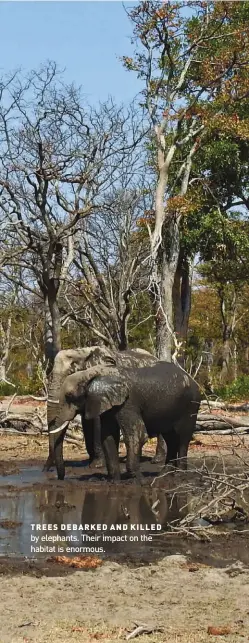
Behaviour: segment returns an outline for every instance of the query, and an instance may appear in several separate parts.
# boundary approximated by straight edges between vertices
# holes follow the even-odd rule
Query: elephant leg
[[[178,448],[178,468],[182,470],[187,470],[187,457],[189,445],[195,428],[196,422],[196,415],[193,415],[192,408],[189,415],[185,416],[175,424],[175,430],[178,436],[179,445]]]
[[[102,446],[101,439],[101,422],[100,417],[96,417],[93,421],[94,425],[93,429],[94,439],[94,459],[92,463],[91,464],[97,466],[95,467],[100,467],[104,465],[105,463],[105,459]]]
[[[118,451],[117,445],[119,444],[119,427],[116,421],[116,419],[111,417],[109,413],[107,418],[102,416],[101,423],[101,438],[104,455],[109,479],[114,482],[120,481],[120,471]]]
[[[166,443],[164,437],[160,434],[159,433],[157,440],[157,446],[155,455],[151,460],[152,463],[156,463],[163,464],[165,463],[167,454]]]
[[[167,454],[165,464],[170,464],[174,467],[178,466],[177,465],[177,458],[179,446],[179,437],[173,428],[169,433],[165,434],[165,440],[167,447]]]
[[[112,424],[113,430],[112,428],[113,436],[115,441],[117,452],[119,453],[120,435],[120,428],[116,418],[112,418]]]
[[[100,418],[90,419],[91,420],[82,419],[82,425],[86,448],[87,452],[89,456],[89,464],[92,466],[101,467],[105,465],[105,458],[101,442],[101,425]]]
[[[139,482],[141,482],[142,476],[140,469],[140,461],[141,453],[144,441],[145,427],[143,422],[140,418],[136,418],[127,431],[127,427],[124,432],[127,451],[126,467],[128,475],[135,479]]]
[[[63,443],[66,431],[66,429],[64,429],[58,434],[60,435],[56,435],[54,445],[54,453],[57,472],[58,479],[60,480],[64,480],[65,474],[65,466],[63,458]]]
[[[178,454],[178,466],[182,471],[186,471],[187,469],[187,457],[189,444],[190,440],[186,439],[180,442],[180,444]]]
[[[51,448],[51,446],[49,446],[49,454],[46,462],[43,467],[43,471],[49,471],[55,463],[54,456],[54,454]]]

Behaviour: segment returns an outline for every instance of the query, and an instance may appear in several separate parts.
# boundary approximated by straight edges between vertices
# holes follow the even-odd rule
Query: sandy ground
[[[191,543],[185,547],[185,557],[181,553],[180,541],[174,556],[165,544],[165,555],[155,562],[134,564],[105,561],[95,570],[74,570],[57,566],[56,573],[34,565],[6,565],[4,560],[0,560],[1,592],[0,615],[0,643],[86,643],[99,640],[105,643],[125,640],[128,634],[138,625],[146,625],[154,631],[149,634],[142,634],[136,639],[141,643],[212,643],[216,640],[240,643],[249,641],[249,566],[240,562],[216,566],[196,562],[191,554]],[[35,461],[41,464],[47,456],[47,439],[42,437],[12,436],[0,435],[0,474],[4,475],[18,468],[21,462]],[[192,454],[216,453],[222,450],[223,455],[231,457],[240,442],[225,436],[214,441],[211,437],[197,437],[191,449]],[[83,447],[81,454],[75,445],[65,444],[65,460],[80,460],[84,454]],[[200,543],[207,560],[209,550],[213,547],[212,543]],[[222,635],[208,633],[210,627],[221,628]],[[241,541],[241,548],[248,547],[246,533]],[[147,455],[154,451],[154,445],[147,445]],[[162,631],[155,631],[158,626]]]
[[[157,564],[132,569],[126,566],[115,563],[105,563],[95,571],[78,571],[67,576],[51,578],[23,576],[5,577],[1,578],[1,643],[42,642],[57,643],[102,640],[103,642],[124,640],[129,632],[135,629],[135,624],[146,624],[152,627],[162,626],[163,631],[141,636],[137,639],[142,643],[148,642],[173,643],[200,643],[208,641],[211,643],[218,638],[207,633],[210,626],[228,628],[226,636],[218,636],[220,641],[225,640],[229,643],[249,640],[249,570],[237,569],[224,570],[196,566],[194,573],[183,556],[170,556],[163,559]]]

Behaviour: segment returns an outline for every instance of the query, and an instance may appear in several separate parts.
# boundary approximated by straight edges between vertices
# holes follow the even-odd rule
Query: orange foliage
[[[221,322],[219,301],[217,295],[213,289],[209,287],[199,287],[193,289],[192,305],[189,325],[193,333],[199,337],[212,338],[215,340],[221,340]]]
[[[209,626],[207,630],[207,633],[214,636],[220,635],[222,636],[231,634],[231,628],[226,626],[214,627],[216,626]]]
[[[103,564],[103,561],[96,556],[77,556],[72,558],[65,556],[55,556],[47,559],[48,562],[55,562],[59,564],[67,565],[67,566],[79,569],[94,569],[98,567]]]
[[[168,199],[166,209],[168,214],[172,214],[177,213],[182,215],[186,215],[187,214],[194,209],[195,209],[194,205],[189,198],[185,196],[181,196],[177,195]]]
[[[152,210],[148,210],[144,211],[144,215],[143,217],[139,217],[136,222],[137,226],[142,227],[146,226],[146,224],[149,224],[154,223],[155,217],[155,210],[151,209]]]

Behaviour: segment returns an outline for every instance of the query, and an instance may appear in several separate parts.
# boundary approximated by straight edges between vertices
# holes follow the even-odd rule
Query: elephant
[[[152,366],[126,368],[116,367],[94,366],[85,371],[74,373],[65,379],[60,391],[60,398],[56,417],[50,431],[50,444],[53,448],[58,478],[64,480],[65,468],[63,457],[63,440],[68,424],[79,411],[82,415],[84,423],[100,416],[101,428],[101,439],[109,478],[114,481],[120,481],[120,471],[118,453],[120,431],[122,431],[127,451],[126,469],[129,476],[140,479],[139,465],[142,446],[147,437],[162,435],[168,448],[165,464],[171,463],[175,467],[186,468],[188,447],[194,431],[201,397],[197,383],[180,367],[168,362],[159,361]]]
[[[50,431],[54,427],[54,422],[57,416],[57,409],[60,389],[67,376],[76,372],[86,370],[96,365],[104,365],[107,367],[116,366],[121,367],[146,366],[150,366],[158,362],[157,358],[145,350],[140,348],[127,350],[121,352],[98,346],[93,346],[84,348],[63,350],[59,351],[55,358],[51,381],[48,390],[47,417],[49,436],[49,455],[43,470],[49,470],[54,463],[54,439]],[[105,462],[104,456],[101,443],[101,431],[100,420],[97,416],[94,420],[87,420],[85,417],[82,424],[86,447],[89,457],[89,463],[93,466],[102,466]],[[159,462],[164,462],[166,453],[164,440],[162,441],[158,440],[157,453],[156,451],[155,461]]]

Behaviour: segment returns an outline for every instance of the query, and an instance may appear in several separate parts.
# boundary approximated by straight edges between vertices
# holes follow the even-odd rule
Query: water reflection
[[[19,555],[30,557],[45,557],[51,553],[47,548],[55,545],[51,538],[41,540],[42,536],[57,536],[55,554],[76,555],[80,553],[91,553],[83,551],[81,547],[94,548],[102,547],[107,555],[137,552],[146,552],[159,545],[161,533],[157,525],[162,525],[162,531],[168,522],[177,518],[182,507],[186,505],[187,499],[185,494],[171,496],[160,489],[149,488],[145,490],[140,488],[115,486],[105,486],[95,490],[79,487],[62,490],[47,489],[22,491],[15,495],[9,494],[0,500],[0,554]],[[57,529],[44,530],[30,529],[32,525],[56,525]],[[101,536],[92,540],[88,536]],[[37,536],[38,540],[31,539],[32,535]],[[67,551],[68,547],[74,548],[71,552]],[[146,538],[152,534],[152,541]],[[127,534],[127,539],[119,538]],[[83,528],[74,529],[73,525]],[[116,525],[121,526],[117,531]],[[11,521],[11,525],[4,521]],[[113,537],[111,543],[109,536]],[[73,535],[74,539],[68,539]],[[135,525],[135,529],[130,526]],[[31,553],[31,543],[33,548]],[[138,524],[141,528],[137,529]]]

